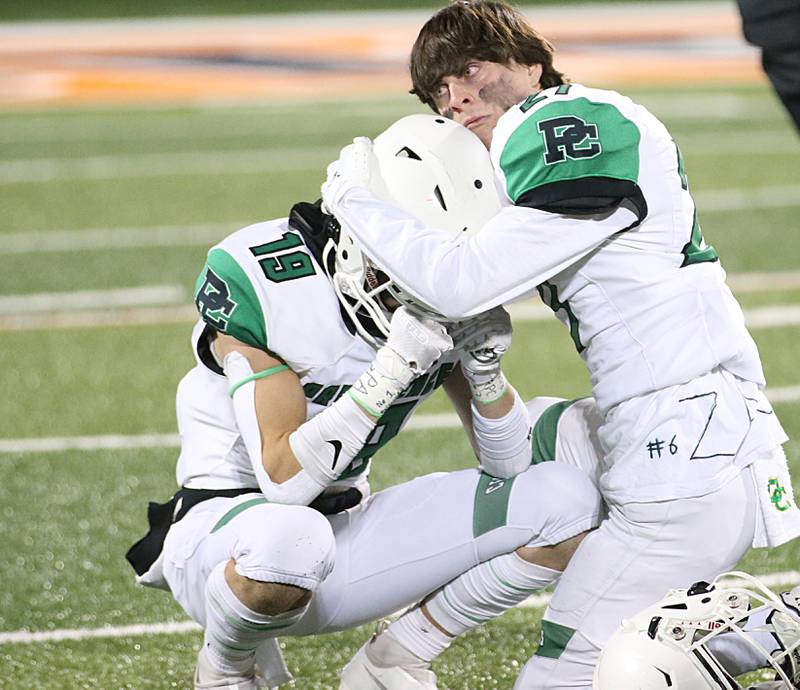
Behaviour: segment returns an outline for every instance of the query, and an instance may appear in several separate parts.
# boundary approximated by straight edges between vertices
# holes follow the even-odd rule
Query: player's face
[[[370,267],[367,272],[365,280],[365,287],[367,291],[371,291],[382,285],[384,285],[390,281],[389,276],[381,270]],[[378,294],[378,298],[381,304],[391,313],[401,306],[399,302],[387,291],[384,290]]]
[[[475,60],[468,63],[463,74],[446,76],[433,94],[434,103],[439,113],[464,125],[478,136],[488,149],[494,128],[503,113],[539,89],[541,65],[525,66],[512,62],[507,65],[486,61]]]

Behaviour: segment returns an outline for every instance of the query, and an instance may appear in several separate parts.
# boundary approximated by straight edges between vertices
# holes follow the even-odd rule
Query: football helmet
[[[500,209],[500,201],[488,152],[476,135],[461,125],[441,116],[426,114],[414,114],[400,119],[374,139],[373,149],[380,178],[370,191],[420,219],[426,226],[446,230],[455,242],[474,233]],[[334,255],[332,281],[339,300],[362,336],[374,344],[388,335],[391,313],[399,302],[418,314],[443,321],[442,316],[396,284],[364,254],[343,224],[337,237],[330,239],[325,249],[325,265],[330,263],[330,254]]]
[[[785,602],[792,598],[787,592],[782,599],[755,578],[745,573],[735,571],[719,575],[712,583],[697,582],[691,588],[670,591],[664,599],[622,623],[603,650],[594,673],[593,690],[743,690],[741,685],[728,673],[709,648],[709,641],[722,634],[732,634],[763,656],[765,667],[774,670],[777,683],[770,682],[747,687],[768,687],[795,688],[798,654],[800,650],[800,619],[796,610]],[[773,633],[778,651],[767,650],[743,630],[748,618],[765,610],[771,611],[759,631]]]

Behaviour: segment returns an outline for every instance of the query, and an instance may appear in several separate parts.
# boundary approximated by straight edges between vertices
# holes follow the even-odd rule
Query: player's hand
[[[334,212],[337,203],[347,190],[353,187],[361,187],[379,192],[383,185],[373,148],[372,141],[366,137],[356,137],[350,145],[346,146],[341,150],[339,158],[327,167],[327,178],[321,187],[322,196],[325,208],[330,212]]]
[[[444,324],[425,317],[415,316],[404,306],[397,309],[392,316],[389,334],[386,345],[404,361],[414,375],[418,375],[426,371],[446,352],[452,349],[453,342],[446,329]]]
[[[482,383],[499,374],[501,360],[512,343],[512,326],[509,314],[501,305],[488,311],[461,322],[457,322],[451,326],[449,332],[459,353],[459,358],[463,372],[468,381]]]

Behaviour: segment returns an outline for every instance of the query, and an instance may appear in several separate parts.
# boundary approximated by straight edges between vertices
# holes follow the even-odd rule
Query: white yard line
[[[178,448],[180,443],[179,435],[174,433],[162,434],[114,435],[80,436],[4,439],[0,439],[0,454],[17,454],[59,452],[74,450],[94,451],[103,450],[154,448]],[[437,413],[417,414],[411,417],[405,429],[409,431],[419,431],[445,429],[456,429],[461,425],[456,413]],[[766,392],[767,396],[772,403],[791,403],[800,401],[800,385],[781,387],[769,387]]]
[[[141,435],[112,435],[11,439],[0,440],[0,453],[32,453],[61,452],[69,450],[83,450],[87,451],[106,450],[153,448],[169,448],[178,447],[180,443],[179,434],[143,434]]]
[[[112,435],[11,439],[0,439],[0,453],[27,453],[60,452],[70,450],[97,450],[153,448],[175,448],[179,446],[180,440],[178,434],[143,434],[139,435]],[[417,431],[423,430],[456,428],[461,424],[455,413],[431,413],[412,416],[405,429]]]
[[[774,272],[760,272],[728,274],[726,281],[736,295],[766,291],[776,291],[800,289],[800,271],[778,271]]]
[[[327,164],[339,155],[339,147],[301,146],[297,147],[206,151],[24,159],[0,160],[0,185],[28,183],[44,183],[62,180],[103,180],[157,177],[180,175],[201,176],[231,174],[268,173],[316,169],[322,175]],[[746,189],[725,191],[728,206],[736,208],[743,198],[758,198],[753,189]],[[700,153],[730,156],[752,156],[754,151],[728,146],[719,151],[711,150],[705,144]],[[786,205],[797,204],[799,186],[776,187],[786,192]],[[704,197],[708,192],[695,193],[699,209],[707,211]],[[782,152],[778,145],[772,146],[761,146],[760,152]]]
[[[0,296],[0,313],[13,315],[60,311],[77,311],[89,309],[172,305],[186,301],[186,292],[181,285],[150,285],[141,287],[98,290],[40,293],[20,295]]]
[[[745,321],[749,330],[761,330],[796,325],[800,324],[800,305],[785,305],[781,306],[770,306],[744,310]]]
[[[215,243],[234,230],[249,225],[251,221],[221,221],[214,223],[124,228],[90,228],[82,230],[33,230],[0,234],[0,255],[94,250],[194,246],[206,246]],[[721,213],[754,208],[791,208],[800,206],[800,186],[792,185],[751,189],[710,190],[694,194],[702,213]]]
[[[11,254],[60,252],[113,249],[148,248],[190,246],[209,246],[221,240],[229,233],[250,224],[250,222],[229,222],[209,223],[178,226],[172,225],[131,228],[92,228],[84,230],[64,230],[17,232],[0,235],[0,255]]]
[[[168,106],[142,103],[130,106],[137,112],[147,111],[147,119],[142,125],[128,124],[121,131],[118,110],[105,113],[99,108],[83,113],[79,123],[72,121],[56,121],[49,115],[30,115],[24,119],[6,120],[0,133],[0,144],[57,144],[63,142],[131,142],[223,141],[251,137],[284,135],[296,139],[304,134],[318,134],[322,131],[317,121],[292,116],[313,106],[314,102],[293,103],[279,102],[188,104],[178,112],[172,112]],[[726,130],[723,149],[754,150],[785,151],[787,144],[785,115],[778,107],[767,107],[763,98],[733,94],[698,95],[677,91],[668,96],[646,93],[637,99],[659,117],[680,120],[741,122],[740,128]],[[336,108],[327,108],[324,126],[334,131],[338,123],[362,120],[367,124],[376,118],[389,119],[410,113],[409,109],[426,112],[422,104],[410,103],[406,97],[383,97],[378,102],[355,96],[337,101]],[[689,133],[681,136],[678,142],[686,154],[719,152],[720,142]],[[756,117],[762,125],[757,138],[753,136],[753,121]],[[315,104],[322,106],[329,105],[329,98]],[[686,106],[686,99],[691,99],[691,109]],[[270,119],[266,122],[259,119],[260,115]]]
[[[159,634],[174,634],[197,633],[202,629],[197,623],[186,621],[144,624],[135,624],[123,626],[105,626],[98,628],[87,628],[65,629],[32,632],[28,631],[16,631],[0,632],[0,644],[24,644],[56,642],[70,640],[78,641],[87,639],[112,638],[135,636],[147,636]],[[775,573],[758,575],[754,576],[768,587],[789,587],[800,584],[800,571],[786,571]],[[544,608],[552,597],[550,593],[534,594],[519,605],[519,608]]]
[[[122,626],[107,626],[95,628],[64,629],[36,632],[20,631],[0,632],[0,644],[23,643],[34,643],[55,642],[69,640],[80,640],[92,638],[109,638],[133,636],[145,636],[155,634],[180,634],[199,631],[201,627],[192,621],[175,622],[151,624],[138,624]]]
[[[0,298],[0,332],[53,329],[87,328],[190,323],[198,317],[193,305],[186,303],[185,291],[179,286],[164,286],[163,295],[155,285],[151,293],[148,287],[107,291],[73,293],[78,297],[74,303],[71,298],[72,293],[49,293],[38,295]],[[754,308],[744,310],[745,320],[751,331],[791,326],[800,324],[800,305],[780,305]],[[510,305],[509,310],[514,321],[518,323],[547,321],[553,319],[553,312],[536,299],[530,299]],[[793,277],[785,281],[783,289],[798,287]],[[777,285],[765,281],[760,289],[778,289]],[[753,280],[745,291],[754,291],[757,282]],[[6,301],[9,306],[3,314],[2,308]]]
[[[752,208],[792,208],[800,206],[800,185],[781,185],[777,186],[720,190],[707,190],[693,193],[700,214],[741,210],[746,210]]]
[[[104,309],[91,311],[68,311],[0,316],[0,333],[10,331],[47,330],[81,328],[94,328],[183,324],[190,323],[197,319],[197,312],[194,306],[186,304],[167,307],[131,308],[108,310]]]
[[[800,305],[781,305],[744,309],[745,322],[750,330],[760,330],[779,327],[791,326],[800,324]],[[552,311],[540,302],[528,301],[517,303],[510,305],[508,309],[513,320],[517,322],[532,322],[550,320],[553,316]]]
[[[162,177],[175,175],[206,176],[218,176],[223,174],[272,173],[318,169],[323,176],[324,167],[339,155],[339,147],[288,147],[282,150],[277,148],[193,152],[159,153],[139,155],[103,156],[22,160],[9,160],[0,162],[0,184],[39,183],[60,180],[106,180],[128,178]]]

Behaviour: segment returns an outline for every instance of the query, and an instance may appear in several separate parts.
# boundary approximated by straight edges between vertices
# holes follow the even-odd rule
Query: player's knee
[[[282,602],[290,602],[298,597],[297,589],[312,593],[332,570],[335,557],[335,542],[333,532],[329,522],[322,514],[310,508],[302,506],[276,506],[271,503],[249,509],[248,523],[237,540],[231,556],[235,563],[235,574],[259,584],[253,586],[260,592],[270,592]],[[284,587],[259,587],[272,584]]]
[[[516,553],[525,561],[557,571],[563,571],[566,567],[583,539],[590,532],[584,531],[557,544],[535,547],[524,546],[517,549]]]
[[[511,516],[515,524],[528,526],[544,541],[550,544],[556,544],[580,530],[590,529],[597,526],[603,511],[602,497],[588,476],[576,467],[557,462],[546,462],[534,466],[516,477],[510,505]]]
[[[277,615],[300,608],[308,604],[312,595],[311,591],[294,585],[271,582],[264,582],[248,578],[236,572],[235,562],[232,558],[228,563],[225,572],[225,578],[232,592],[246,607],[258,613],[266,615]]]

